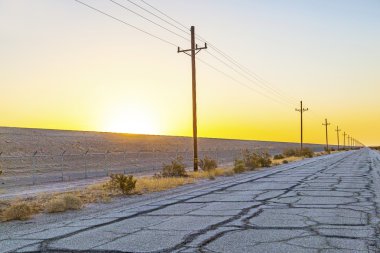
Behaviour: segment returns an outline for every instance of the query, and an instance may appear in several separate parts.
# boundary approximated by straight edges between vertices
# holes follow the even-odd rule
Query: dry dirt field
[[[183,156],[187,165],[191,167],[192,155],[192,138],[184,137],[127,134],[92,132],[13,128],[0,127],[0,166],[3,171],[3,175],[0,179],[0,188],[6,189],[10,187],[64,181],[73,181],[78,179],[104,177],[112,173],[126,173],[130,174],[153,173],[159,170],[164,162],[168,162],[178,155]],[[218,160],[218,164],[228,164],[238,157],[243,149],[258,150],[265,150],[273,154],[282,152],[286,148],[294,148],[299,146],[295,143],[287,143],[203,138],[199,138],[199,157],[209,156]],[[322,151],[323,145],[306,145],[316,151]]]

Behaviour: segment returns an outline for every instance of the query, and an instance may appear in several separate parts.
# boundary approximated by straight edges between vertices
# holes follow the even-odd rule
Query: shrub
[[[199,165],[202,170],[207,171],[213,170],[217,168],[217,164],[216,160],[210,158],[206,156],[204,158],[199,161]]]
[[[163,177],[183,177],[187,176],[187,174],[185,168],[185,164],[183,163],[183,159],[182,157],[178,157],[172,161],[171,164],[164,164],[163,167],[161,175]]]
[[[289,149],[285,149],[283,152],[283,156],[288,157],[292,156],[296,156],[297,154],[297,150],[295,149],[287,148]]]
[[[109,177],[111,178],[106,184],[106,188],[108,188],[112,190],[120,192],[125,195],[130,193],[131,191],[135,189],[137,180],[131,175],[127,176],[123,174],[113,174]]]
[[[33,213],[32,208],[26,203],[15,203],[10,206],[3,211],[3,219],[4,221],[17,220],[26,220],[30,218]]]
[[[277,154],[275,155],[274,155],[273,159],[276,160],[282,159],[285,158],[283,154]]]
[[[234,170],[226,170],[223,175],[229,177],[234,175],[235,174]]]
[[[305,149],[304,147],[301,153],[300,151],[300,155],[304,157],[311,158],[314,156],[314,151],[311,149],[307,147]]]
[[[245,171],[246,170],[244,161],[239,159],[235,159],[234,164],[233,172],[236,173],[241,173]]]
[[[52,213],[63,212],[67,210],[66,207],[66,205],[63,199],[61,198],[54,198],[56,199],[52,199],[47,203],[46,210],[48,213]]]
[[[314,152],[310,148],[306,147],[302,149],[302,151],[299,149],[285,149],[283,152],[283,156],[288,157],[294,156],[301,157],[305,157],[310,158],[314,156]]]
[[[260,153],[260,154],[252,152],[251,154],[247,149],[243,154],[243,160],[246,168],[253,170],[260,167],[268,167],[270,166],[272,162],[270,158],[271,158],[270,154],[267,152]]]
[[[283,160],[282,163],[284,164],[288,164],[289,163],[288,160]]]
[[[72,194],[68,194],[63,196],[63,200],[65,204],[67,210],[77,210],[81,209],[83,204],[81,199],[78,197]]]

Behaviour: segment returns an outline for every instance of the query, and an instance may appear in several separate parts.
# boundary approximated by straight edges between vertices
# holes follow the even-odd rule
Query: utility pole
[[[344,137],[344,144],[343,149],[346,149],[346,135],[347,135],[345,131],[343,135]]]
[[[301,153],[303,149],[303,113],[309,110],[307,109],[309,108],[303,108],[303,103],[304,102],[300,101],[300,109],[296,108],[295,110],[299,112],[300,112],[301,118],[301,140],[300,144],[301,148]]]
[[[347,140],[347,144],[349,150],[350,148],[350,136],[348,135]]]
[[[326,146],[327,150],[325,151],[329,152],[328,137],[328,125],[329,127],[330,123],[328,123],[327,119],[325,119],[325,123],[321,124],[325,126],[326,130]]]
[[[194,171],[198,171],[198,155],[197,134],[197,113],[196,92],[196,63],[195,58],[196,54],[200,52],[203,49],[207,49],[207,43],[205,43],[204,47],[198,47],[198,46],[195,42],[195,27],[191,25],[191,49],[189,49],[181,50],[179,46],[177,52],[180,53],[182,52],[187,54],[187,55],[191,56],[192,70],[192,101],[193,123],[193,144],[194,158],[193,163],[194,167]]]
[[[338,152],[340,148],[339,135],[339,131],[340,133],[341,129],[339,129],[338,125],[335,131],[337,132],[337,136],[338,148]]]

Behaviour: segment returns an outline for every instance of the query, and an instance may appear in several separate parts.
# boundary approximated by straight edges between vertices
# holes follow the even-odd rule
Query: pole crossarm
[[[189,52],[193,51],[193,49],[182,49],[179,47],[178,46],[177,53],[185,53],[190,56],[192,55],[190,54],[186,53]],[[207,43],[205,43],[204,47],[198,47],[198,46],[196,43],[195,50],[196,51],[195,54],[197,54],[203,49],[207,49],[208,47],[207,48]]]

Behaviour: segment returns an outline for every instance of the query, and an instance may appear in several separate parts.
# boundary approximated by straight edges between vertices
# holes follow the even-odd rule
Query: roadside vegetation
[[[163,164],[161,172],[153,176],[136,178],[132,175],[116,174],[111,175],[107,181],[91,185],[83,189],[67,192],[44,194],[24,199],[15,199],[0,201],[0,220],[4,221],[17,220],[26,220],[40,213],[57,213],[72,210],[78,210],[90,203],[105,203],[109,202],[114,198],[164,191],[188,184],[192,184],[199,180],[212,180],[222,176],[231,176],[248,171],[252,171],[271,166],[303,159],[305,157],[313,157],[315,153],[310,149],[306,148],[302,151],[295,149],[286,149],[282,154],[278,154],[272,157],[268,152],[262,152],[258,153],[247,150],[243,151],[240,158],[235,159],[233,167],[229,168],[218,168],[217,161],[207,156],[199,160],[200,170],[196,172],[191,172],[186,170],[186,166],[182,157],[177,157],[167,164]]]

